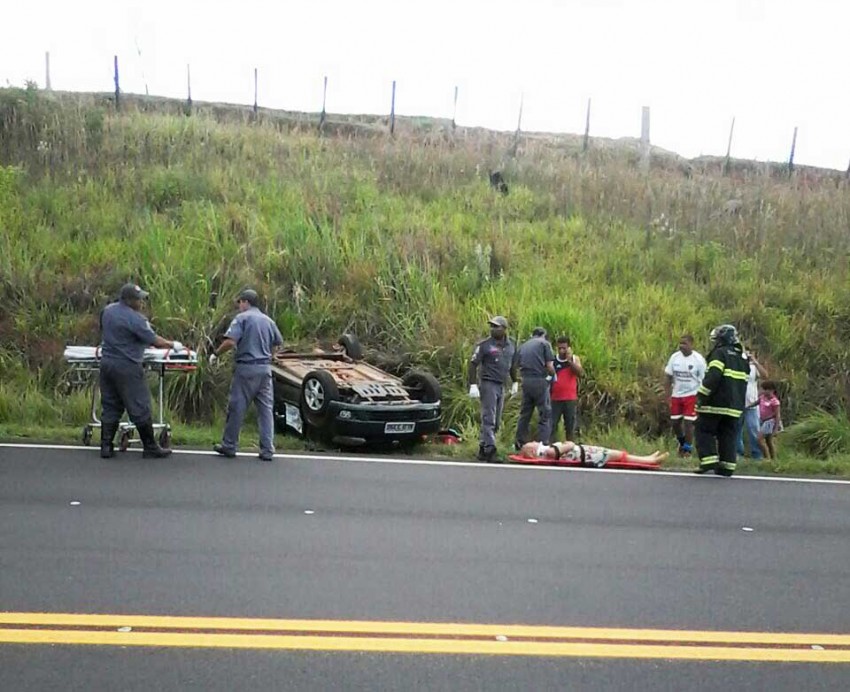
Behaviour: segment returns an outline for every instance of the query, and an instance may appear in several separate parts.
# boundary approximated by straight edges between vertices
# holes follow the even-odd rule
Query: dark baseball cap
[[[507,319],[503,316],[494,316],[488,320],[488,324],[492,326],[500,327],[504,328],[508,328],[508,323]]]
[[[251,289],[245,289],[239,293],[237,300],[243,300],[247,301],[250,305],[255,306],[258,304],[259,300],[258,294],[255,290]]]
[[[544,327],[538,326],[533,329],[532,334],[533,337],[544,337],[547,335],[547,331]]]
[[[120,295],[120,300],[135,299],[145,299],[149,296],[148,292],[142,289],[138,284],[128,283],[121,288]]]

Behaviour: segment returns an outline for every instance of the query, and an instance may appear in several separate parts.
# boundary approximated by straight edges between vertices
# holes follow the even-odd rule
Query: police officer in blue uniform
[[[227,418],[221,443],[214,445],[214,451],[226,457],[235,457],[242,424],[249,405],[253,401],[257,407],[260,442],[260,460],[272,462],[274,453],[273,434],[273,391],[271,366],[273,351],[282,344],[282,336],[274,321],[260,310],[257,291],[246,289],[239,294],[237,301],[239,312],[226,331],[224,340],[209,360],[214,365],[221,353],[236,348],[235,365],[227,411]]]
[[[504,387],[509,375],[512,381],[511,396],[518,392],[516,353],[515,343],[507,336],[508,321],[502,316],[495,316],[489,320],[490,337],[477,343],[469,363],[468,371],[469,397],[481,400],[481,417],[480,442],[477,458],[482,461],[491,462],[496,461],[496,435],[500,426],[504,404]]]
[[[161,448],[156,440],[153,427],[150,391],[145,379],[143,360],[145,348],[151,346],[170,349],[179,352],[184,348],[180,342],[166,340],[155,333],[149,322],[140,312],[142,301],[150,295],[135,284],[125,284],[121,289],[118,301],[107,306],[102,312],[100,318],[102,337],[99,379],[102,409],[101,418],[101,458],[111,458],[114,454],[113,440],[125,409],[138,432],[143,445],[143,458],[163,458],[171,454],[171,450]]]
[[[539,415],[537,440],[548,440],[551,433],[552,423],[552,410],[550,396],[550,385],[556,374],[554,367],[554,353],[548,340],[545,328],[537,326],[532,333],[532,337],[520,346],[518,353],[518,361],[522,384],[522,403],[516,431],[515,450],[519,450],[529,439],[529,428],[534,409],[537,408]]]

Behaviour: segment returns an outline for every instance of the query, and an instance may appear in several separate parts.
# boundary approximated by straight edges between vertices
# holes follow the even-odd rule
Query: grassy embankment
[[[288,340],[306,343],[352,330],[390,366],[414,362],[432,369],[444,383],[446,424],[461,428],[469,443],[448,453],[472,456],[476,406],[465,397],[464,371],[473,342],[486,334],[485,316],[505,313],[521,336],[537,324],[571,335],[588,371],[581,402],[586,439],[641,451],[661,445],[669,449],[660,372],[680,333],[690,330],[702,343],[711,325],[735,322],[781,385],[788,432],[780,438],[781,461],[763,468],[774,471],[850,475],[850,429],[847,419],[850,312],[850,194],[842,177],[780,176],[742,165],[725,178],[712,163],[684,168],[666,157],[647,176],[637,171],[635,150],[597,144],[583,156],[570,138],[523,136],[515,156],[507,156],[513,137],[476,130],[452,132],[435,123],[403,120],[393,140],[373,124],[332,124],[322,137],[302,119],[265,113],[255,123],[244,110],[211,109],[186,117],[167,104],[115,113],[104,99],[47,96],[32,89],[0,92],[0,437],[76,438],[88,417],[88,392],[70,384],[60,355],[66,343],[94,344],[97,311],[126,279],[134,278],[150,290],[153,322],[161,334],[200,347],[220,332],[230,314],[231,298],[244,284],[257,287]],[[171,378],[168,398],[177,427],[174,442],[208,445],[220,429],[228,373],[202,367],[194,376]],[[488,187],[486,171],[503,168],[512,188],[504,198]],[[507,409],[501,445],[507,450],[517,413],[515,401]],[[742,201],[735,214],[722,211],[730,198]],[[210,308],[211,291],[222,299]],[[281,446],[302,446],[280,437]]]

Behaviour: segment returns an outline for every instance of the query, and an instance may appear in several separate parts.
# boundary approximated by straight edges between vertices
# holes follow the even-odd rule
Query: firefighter
[[[745,356],[735,326],[725,323],[713,329],[710,334],[711,350],[707,358],[707,370],[697,395],[696,445],[700,463],[697,473],[713,471],[718,475],[732,476],[736,468],[737,426],[744,409],[749,367],[749,363]]]

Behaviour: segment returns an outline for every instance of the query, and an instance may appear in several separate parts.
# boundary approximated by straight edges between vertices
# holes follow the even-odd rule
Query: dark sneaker
[[[273,455],[271,454],[260,454],[259,457],[260,460],[266,462],[272,462],[273,460]]]
[[[163,448],[157,445],[153,447],[143,447],[142,458],[167,458],[172,454],[172,450],[168,448]]]
[[[220,444],[215,444],[212,449],[218,454],[224,456],[228,458],[236,458],[236,452],[232,450],[229,450]]]
[[[490,447],[486,449],[484,461],[487,463],[501,463],[496,457],[497,451],[496,447]]]

